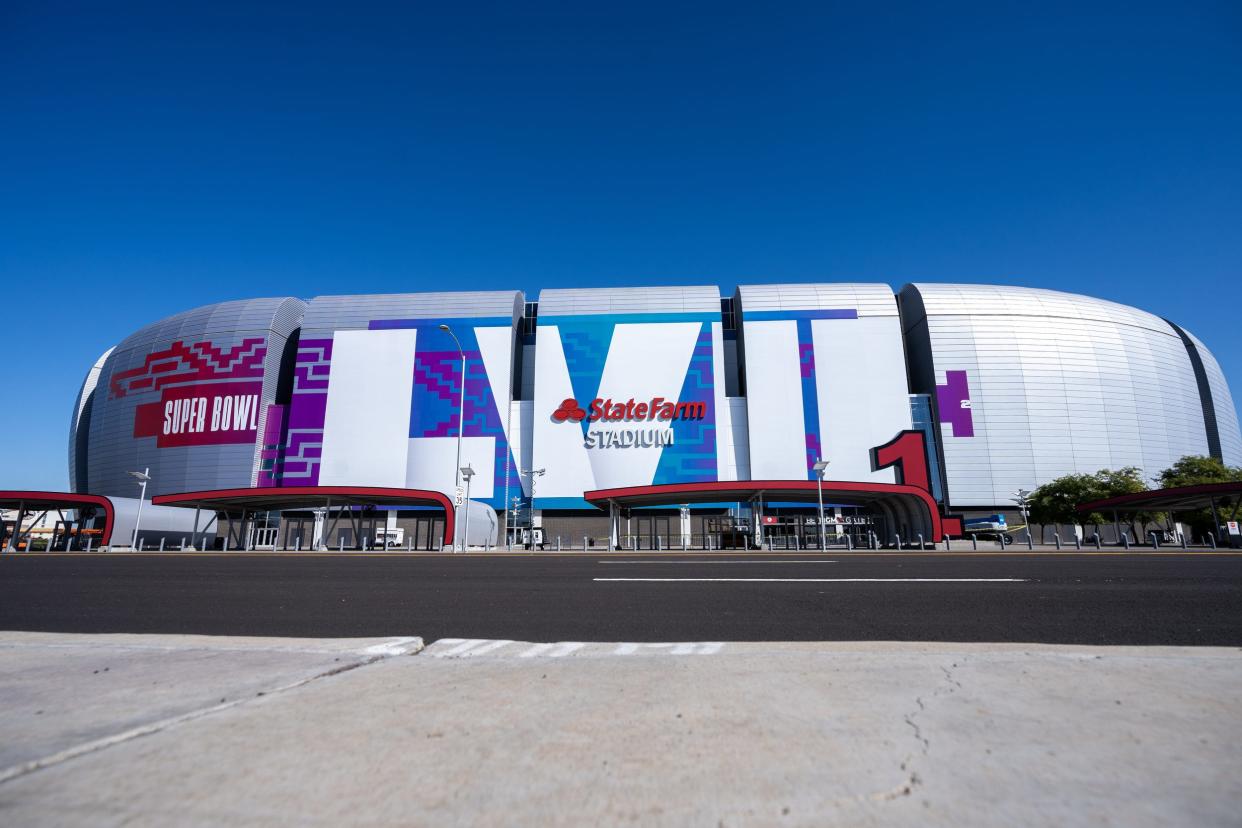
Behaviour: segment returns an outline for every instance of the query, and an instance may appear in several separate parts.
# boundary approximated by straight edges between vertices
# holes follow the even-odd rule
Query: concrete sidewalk
[[[1235,771],[1242,754],[1237,688],[1242,686],[1242,654],[1232,649],[873,643],[755,644],[716,643],[592,644],[446,639],[424,649],[416,638],[340,641],[0,633],[0,819],[13,825],[344,824],[994,825],[998,824],[1237,825],[1242,793]]]

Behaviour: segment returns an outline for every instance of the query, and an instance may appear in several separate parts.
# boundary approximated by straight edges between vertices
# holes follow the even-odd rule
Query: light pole
[[[811,468],[816,472],[817,478],[818,518],[818,532],[819,548],[824,550],[824,512],[822,492],[822,485],[825,471],[830,461],[822,460],[817,456],[816,461]]]
[[[533,550],[535,541],[533,519],[534,521],[535,488],[536,478],[546,474],[546,468],[531,469],[520,471],[520,474],[530,477],[530,508],[528,524],[529,536],[529,541]]]
[[[1032,537],[1029,523],[1028,510],[1032,491],[1020,488],[1012,494],[1011,502],[1015,503],[1019,508],[1025,525],[1029,541]],[[1043,543],[1042,537],[1040,542]]]
[[[145,499],[145,493],[148,483],[151,479],[149,472],[149,466],[141,472],[131,471],[127,472],[138,481],[141,487],[140,498],[131,541],[131,549],[137,549],[139,528],[140,524],[143,503]]]
[[[468,534],[470,515],[470,490],[471,480],[475,472],[470,464],[458,469],[466,482],[466,514],[462,537],[462,548],[464,552],[469,550],[469,538]]]
[[[458,349],[461,361],[461,371],[459,405],[459,417],[455,469],[455,501],[461,497],[461,461],[462,439],[464,428],[464,398],[466,382],[466,358],[460,342],[448,324],[440,324],[439,329],[449,334]],[[460,506],[455,507],[455,524],[460,523]],[[457,545],[455,541],[454,550],[457,551]]]

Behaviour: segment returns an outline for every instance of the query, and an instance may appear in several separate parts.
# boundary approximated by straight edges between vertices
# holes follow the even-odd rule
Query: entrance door
[[[640,549],[655,549],[660,548],[666,550],[670,548],[670,531],[673,520],[668,516],[660,516],[638,516],[637,521],[637,529],[638,545]]]
[[[286,529],[285,536],[285,548],[290,549],[306,550],[312,547],[314,538],[313,534],[315,521],[313,517],[294,516],[283,518]]]

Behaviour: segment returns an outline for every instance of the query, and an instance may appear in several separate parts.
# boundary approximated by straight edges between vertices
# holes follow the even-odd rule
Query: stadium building
[[[821,492],[831,541],[860,545],[960,535],[963,517],[1013,511],[1012,494],[1068,473],[1136,465],[1151,477],[1184,455],[1203,454],[1242,464],[1242,441],[1235,407],[1219,365],[1203,343],[1177,324],[1133,307],[1061,292],[1002,286],[909,284],[896,293],[884,284],[744,285],[725,298],[712,286],[545,290],[532,302],[519,291],[466,292],[253,299],[205,306],[150,324],[110,349],[89,370],[73,411],[68,466],[74,493],[118,502],[138,496],[134,471],[148,473],[149,516],[193,515],[195,545],[353,548],[366,544],[435,550],[468,532],[471,545],[505,544],[506,535],[556,545],[672,549],[767,544],[815,546]],[[185,538],[184,519],[163,534]]]

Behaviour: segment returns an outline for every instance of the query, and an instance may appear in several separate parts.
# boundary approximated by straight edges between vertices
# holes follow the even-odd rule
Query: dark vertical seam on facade
[[[1214,400],[1203,362],[1196,346],[1184,330],[1168,319],[1163,319],[1178,335],[1187,351],[1197,384],[1208,442],[1209,454],[1214,458],[1223,462],[1223,456],[1215,410]]]

